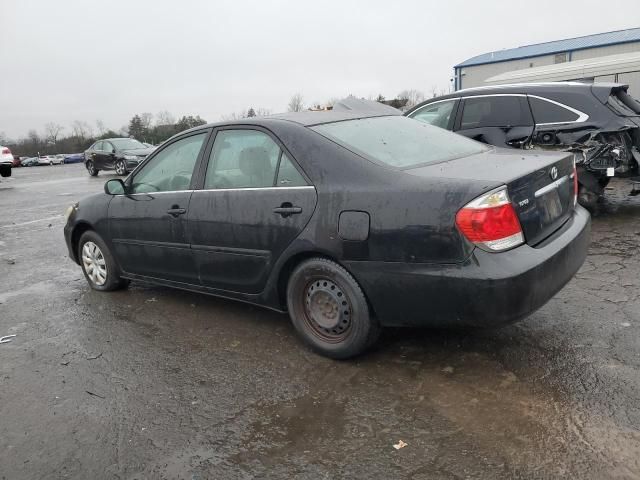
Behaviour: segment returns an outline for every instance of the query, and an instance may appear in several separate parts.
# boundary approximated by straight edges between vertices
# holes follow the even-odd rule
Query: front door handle
[[[273,212],[276,214],[279,214],[284,218],[288,217],[294,214],[299,214],[303,211],[301,207],[294,206],[289,202],[283,202],[280,207],[273,208]]]
[[[175,205],[171,207],[173,208],[168,209],[167,212],[170,216],[171,215],[176,218],[180,215],[187,213],[185,208],[181,208],[177,205]]]

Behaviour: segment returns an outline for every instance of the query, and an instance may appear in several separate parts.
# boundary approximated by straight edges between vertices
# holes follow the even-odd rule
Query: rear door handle
[[[172,216],[177,218],[178,216],[186,213],[186,209],[184,208],[180,208],[177,206],[173,206],[173,207],[167,210],[167,213]]]
[[[301,207],[294,206],[288,202],[284,202],[281,206],[273,209],[274,214],[280,214],[284,218],[285,218],[294,214],[299,214],[303,211]]]

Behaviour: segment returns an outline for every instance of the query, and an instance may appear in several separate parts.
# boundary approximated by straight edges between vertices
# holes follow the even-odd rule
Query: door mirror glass
[[[120,195],[125,193],[125,185],[121,179],[111,179],[105,183],[104,189],[106,194],[111,195]]]

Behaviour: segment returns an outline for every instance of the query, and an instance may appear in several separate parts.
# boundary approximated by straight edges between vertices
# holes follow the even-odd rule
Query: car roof
[[[576,91],[586,93],[592,92],[595,94],[602,92],[607,94],[613,89],[623,89],[629,87],[625,84],[604,82],[598,83],[568,82],[541,82],[537,83],[525,83],[498,85],[485,86],[463,89],[441,96],[432,98],[420,104],[421,105],[430,103],[436,100],[440,100],[475,95],[481,95],[525,93],[535,94],[571,92]]]

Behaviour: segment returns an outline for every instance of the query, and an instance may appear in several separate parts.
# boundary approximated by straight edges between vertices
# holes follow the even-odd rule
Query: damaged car
[[[288,313],[297,332],[315,350],[332,358],[347,358],[361,353],[374,343],[383,326],[489,326],[518,321],[542,306],[570,280],[585,260],[589,239],[590,215],[578,205],[574,156],[566,152],[520,152],[492,147],[379,108],[367,113],[357,111],[303,112],[206,125],[182,132],[162,144],[125,179],[109,179],[104,192],[81,200],[67,209],[64,233],[70,257],[81,267],[91,288],[102,292],[126,287],[129,281],[140,281],[235,299]]]
[[[563,151],[574,153],[578,171],[580,204],[593,209],[613,176],[636,179],[639,174],[640,152],[640,103],[629,94],[627,85],[611,83],[550,82],[533,84],[518,84],[471,88],[428,100],[410,109],[405,115],[411,118],[447,129],[478,141],[501,147]],[[637,194],[638,190],[634,189],[630,194]]]

